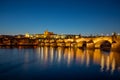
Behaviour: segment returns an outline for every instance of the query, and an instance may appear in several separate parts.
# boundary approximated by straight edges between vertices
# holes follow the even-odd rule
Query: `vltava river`
[[[36,48],[4,48],[0,49],[0,80],[42,80],[51,80],[49,79],[55,80],[59,80],[57,79],[64,80],[73,80],[77,79],[79,80],[88,79],[88,80],[92,79],[103,80],[103,79],[110,80],[120,80],[120,53],[118,52],[108,52],[100,51],[99,49],[93,50],[82,50],[78,48],[64,48],[60,47],[56,48],[50,47],[38,47]]]

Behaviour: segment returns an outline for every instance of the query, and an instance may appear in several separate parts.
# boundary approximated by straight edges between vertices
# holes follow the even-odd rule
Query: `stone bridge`
[[[105,49],[109,48],[113,50],[119,50],[120,48],[120,40],[116,39],[111,36],[105,36],[103,37],[88,38],[83,38],[73,39],[69,39],[65,40],[65,43],[70,42],[75,42],[77,47],[84,48],[85,47],[89,49],[96,49],[107,48]]]

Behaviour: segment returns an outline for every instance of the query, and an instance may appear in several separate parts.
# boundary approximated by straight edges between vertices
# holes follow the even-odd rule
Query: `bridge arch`
[[[94,38],[93,41],[95,44],[99,42],[100,41],[109,41],[112,45],[113,41],[112,37],[97,37],[99,38]]]
[[[106,40],[101,40],[95,43],[95,48],[106,50],[110,50],[112,43],[110,41]]]
[[[92,39],[88,41],[86,45],[86,48],[89,49],[94,49],[95,45]]]
[[[87,45],[86,46],[86,41],[83,41],[82,48],[83,49],[85,49]]]
[[[81,42],[77,43],[77,47],[82,48],[80,49],[85,49],[86,47],[86,41],[79,41]]]
[[[87,42],[88,43],[94,43],[92,39]]]

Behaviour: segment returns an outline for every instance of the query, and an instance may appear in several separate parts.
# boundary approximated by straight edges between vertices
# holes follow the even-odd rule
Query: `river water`
[[[83,80],[87,79],[89,80],[93,79],[100,80],[106,79],[104,80],[120,80],[120,52],[115,52],[109,51],[111,52],[100,51],[99,49],[91,50],[82,50],[78,48],[64,48],[60,47],[56,48],[50,47],[38,47],[36,48],[1,48],[0,51],[0,80],[59,80],[74,80],[78,79],[79,80]]]

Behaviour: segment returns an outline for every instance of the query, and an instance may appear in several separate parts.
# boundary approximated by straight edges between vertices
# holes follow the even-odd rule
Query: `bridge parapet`
[[[107,36],[103,37],[99,37],[95,38],[92,39],[95,44],[100,41],[105,41],[103,40],[109,41],[112,45],[113,40],[111,36]]]
[[[74,39],[64,39],[64,42],[66,43],[70,42],[68,43],[74,42]]]
[[[79,38],[75,40],[76,43],[77,41],[77,43],[85,41],[88,42],[92,39],[90,38]]]

